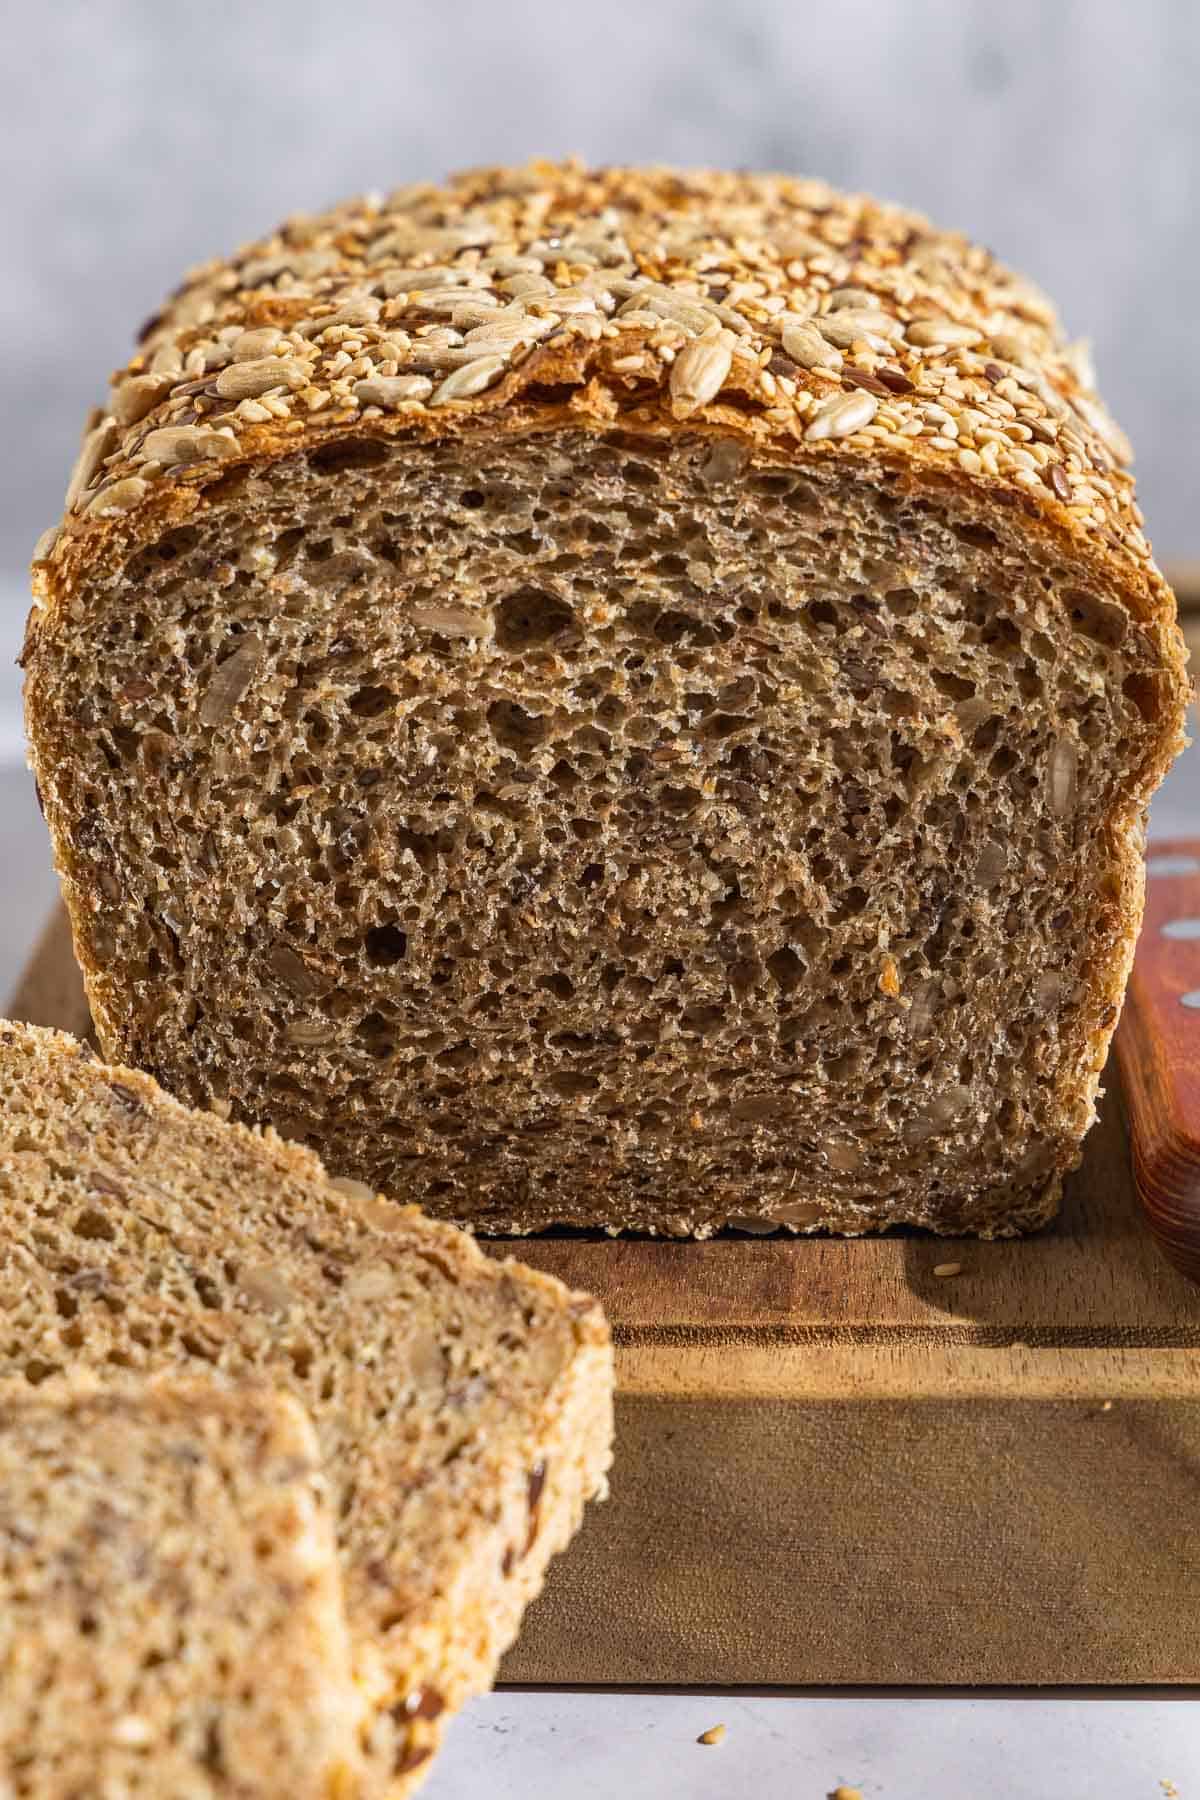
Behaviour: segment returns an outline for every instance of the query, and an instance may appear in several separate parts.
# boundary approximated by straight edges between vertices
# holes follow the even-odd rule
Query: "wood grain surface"
[[[1137,1215],[1120,1100],[1112,1082],[1058,1224],[1035,1239],[984,1244],[899,1234],[866,1240],[729,1238],[702,1244],[555,1237],[494,1246],[601,1294],[617,1340],[617,1451],[609,1502],[591,1509],[578,1540],[556,1566],[502,1672],[507,1681],[539,1685],[1003,1685],[1200,1683],[1200,1293],[1157,1252]],[[18,995],[20,1015],[79,1031],[87,1019],[61,924],[50,927]]]

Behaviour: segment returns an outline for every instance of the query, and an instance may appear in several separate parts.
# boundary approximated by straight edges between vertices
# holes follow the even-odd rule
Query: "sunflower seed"
[[[378,322],[381,310],[381,302],[373,296],[361,296],[344,304],[328,315],[302,321],[292,328],[295,333],[304,337],[315,337],[334,327],[363,325]]]
[[[850,308],[876,310],[878,299],[876,295],[862,288],[848,286],[833,290],[828,297],[829,311],[836,311]]]
[[[234,362],[217,376],[215,387],[219,397],[236,400],[256,398],[275,387],[286,386],[294,390],[307,384],[310,375],[306,365],[296,360],[269,356],[256,360]]]
[[[543,274],[526,273],[514,275],[500,282],[500,291],[514,298],[539,297],[555,293],[555,284]]]
[[[170,305],[169,314],[172,329],[179,330],[206,324],[215,316],[216,308],[212,298],[204,289],[196,289],[182,295]]]
[[[982,333],[974,328],[946,318],[926,319],[911,321],[905,331],[908,342],[918,347],[969,347],[982,342]]]
[[[1028,365],[1035,355],[1031,345],[1024,339],[1012,333],[1001,332],[992,335],[990,341],[994,352],[1003,360],[1023,367]]]
[[[464,273],[445,265],[434,265],[424,268],[403,267],[389,271],[380,278],[376,284],[377,290],[389,298],[400,294],[458,286],[464,282]]]
[[[460,288],[439,288],[431,290],[416,292],[408,297],[408,311],[432,317],[451,316],[459,309],[468,306],[497,308],[500,303],[488,290],[468,290]]]
[[[646,311],[658,318],[678,324],[686,331],[697,336],[713,325],[715,315],[712,308],[686,296],[677,295],[668,290],[651,289],[647,294],[644,290],[620,309],[619,318],[632,311]]]
[[[289,1023],[285,1028],[285,1040],[292,1044],[312,1046],[324,1044],[332,1040],[335,1035],[334,1027],[326,1020],[310,1021],[297,1020]]]
[[[119,434],[116,421],[112,416],[104,416],[86,435],[69,481],[65,504],[66,510],[70,511],[82,493],[89,487],[104,461],[117,445]]]
[[[200,705],[199,716],[202,723],[209,726],[218,725],[229,718],[256,675],[264,654],[264,645],[257,635],[251,634],[241,639],[236,649],[217,669]]]
[[[404,375],[392,377],[375,376],[358,382],[354,390],[356,397],[364,406],[375,405],[387,411],[408,402],[423,401],[432,393],[433,385],[428,377],[421,375]]]
[[[112,413],[121,425],[127,426],[140,422],[170,391],[174,383],[173,375],[165,373],[147,373],[126,378],[114,389],[111,399]]]
[[[670,389],[673,416],[680,419],[688,417],[715,398],[728,375],[732,364],[732,351],[725,334],[694,339],[678,354],[671,368]]]
[[[529,315],[514,317],[495,317],[486,319],[465,333],[465,343],[469,346],[487,341],[496,345],[516,343],[523,340],[534,341],[549,334],[554,328],[554,320],[535,318]]]
[[[86,509],[89,515],[115,515],[127,512],[139,504],[149,490],[149,483],[140,477],[132,476],[115,482],[101,489],[92,500]]]
[[[1071,409],[1066,400],[1044,375],[1039,372],[1029,372],[1024,383],[1032,392],[1036,393],[1051,414],[1061,421],[1070,420],[1072,416]]]
[[[903,335],[904,328],[900,321],[889,315],[876,310],[869,311],[848,308],[844,311],[818,317],[813,322],[816,328],[827,341],[842,349],[847,349],[860,340],[877,349],[887,349],[890,343]]]
[[[48,560],[61,534],[62,526],[54,526],[43,532],[36,541],[31,560],[36,563]]]
[[[834,246],[811,234],[795,231],[789,233],[785,232],[775,239],[773,247],[785,262],[795,260],[806,261],[816,256],[829,255],[832,251]]]
[[[871,422],[880,404],[874,395],[860,389],[850,393],[837,395],[826,401],[813,416],[804,433],[805,439],[809,441],[850,436]]]
[[[782,342],[785,353],[801,366],[807,369],[821,368],[838,369],[842,366],[843,359],[840,352],[827,342],[814,325],[808,322],[784,324]]]
[[[138,450],[138,459],[142,461],[154,460],[165,467],[185,465],[227,457],[236,453],[239,447],[236,437],[197,424],[177,427],[166,427],[150,432]]]
[[[247,361],[256,360],[269,354],[282,340],[282,334],[276,327],[263,327],[243,331],[231,342],[231,351],[235,361]]]
[[[413,623],[419,628],[452,638],[483,638],[493,636],[493,623],[489,615],[471,612],[466,609],[447,606],[414,608],[410,616]]]
[[[489,256],[487,266],[494,279],[506,279],[529,274],[542,276],[545,258],[531,250],[530,254]],[[556,261],[562,256],[561,248],[553,254],[552,259]]]
[[[544,304],[547,310],[560,317],[594,313],[601,309],[611,311],[615,304],[615,298],[606,289],[597,294],[591,294],[574,288],[560,290],[545,299]]]
[[[472,293],[465,298],[458,298],[449,315],[451,324],[454,329],[465,331],[491,323],[497,315],[498,304],[491,294],[484,292]]]
[[[156,350],[150,362],[149,372],[153,374],[168,374],[173,376],[182,374],[183,364],[182,354],[176,346],[167,344]]]
[[[497,354],[478,357],[456,369],[444,378],[430,398],[430,406],[439,406],[451,401],[466,399],[481,393],[503,374],[506,366],[504,359]]]
[[[1128,465],[1133,459],[1132,447],[1125,434],[1101,405],[1084,393],[1077,393],[1071,398],[1074,409],[1101,441],[1117,462]]]
[[[1085,338],[1070,342],[1061,353],[1062,358],[1076,381],[1083,388],[1094,392],[1098,384],[1091,352],[1091,342]]]
[[[1064,738],[1056,742],[1049,757],[1047,767],[1047,781],[1048,795],[1051,811],[1060,817],[1068,816],[1074,809],[1077,784],[1078,746],[1072,739]]]

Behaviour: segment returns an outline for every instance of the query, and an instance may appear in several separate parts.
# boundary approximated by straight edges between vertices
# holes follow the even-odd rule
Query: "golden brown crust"
[[[196,270],[144,330],[139,352],[115,378],[109,406],[86,437],[62,528],[40,541],[35,584],[44,600],[65,602],[84,568],[194,511],[201,491],[246,462],[272,459],[335,437],[542,429],[563,423],[659,432],[710,424],[787,458],[875,457],[1021,512],[1089,558],[1138,615],[1171,624],[1173,602],[1143,533],[1124,438],[1095,394],[1084,346],[1066,344],[1049,301],[962,236],[935,231],[921,216],[786,176],[616,169],[535,163],[524,169],[469,171],[447,184],[351,201],[321,216],[293,218],[270,237]],[[1183,652],[1174,638],[1164,649],[1181,670]]]

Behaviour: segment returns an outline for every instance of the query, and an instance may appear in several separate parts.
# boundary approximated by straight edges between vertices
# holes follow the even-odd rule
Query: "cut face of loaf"
[[[124,1394],[4,1385],[0,1392],[0,1788],[16,1800],[55,1800],[85,1794],[228,1796],[244,1800],[350,1800],[361,1792],[358,1743],[362,1708],[353,1686],[332,1522],[311,1425],[294,1401],[266,1390],[231,1393],[198,1378]]]
[[[607,1467],[611,1430],[611,1350],[598,1305],[545,1276],[485,1257],[468,1237],[405,1208],[339,1192],[309,1152],[179,1106],[143,1075],[106,1066],[61,1034],[0,1025],[0,1280],[5,1298],[0,1384],[28,1386],[82,1369],[133,1382],[150,1375],[194,1370],[223,1382],[265,1381],[288,1391],[311,1411],[329,1484],[357,1682],[366,1705],[367,1796],[405,1794],[422,1778],[450,1712],[487,1685],[554,1553],[567,1543]]]
[[[1171,600],[1141,538],[1122,446],[1044,301],[971,248],[897,212],[776,180],[539,171],[396,201],[395,240],[348,208],[337,248],[319,220],[304,254],[346,258],[288,335],[291,272],[269,307],[241,290],[260,265],[214,269],[189,293],[210,322],[159,321],[152,361],[180,352],[225,371],[160,402],[155,418],[231,396],[269,310],[276,350],[340,398],[340,424],[299,423],[291,387],[272,394],[289,423],[210,425],[203,455],[155,474],[166,439],[128,428],[40,567],[45,605],[30,627],[28,714],[38,776],[101,1042],[192,1101],[213,1101],[319,1148],[331,1166],[491,1232],[566,1224],[705,1234],[730,1223],[860,1231],[906,1221],[944,1231],[1015,1232],[1047,1219],[1087,1128],[1139,921],[1143,808],[1180,740],[1185,688]],[[503,302],[510,351],[485,353],[476,316]],[[667,285],[624,266],[633,248],[680,271]],[[569,283],[556,253],[591,270]]]

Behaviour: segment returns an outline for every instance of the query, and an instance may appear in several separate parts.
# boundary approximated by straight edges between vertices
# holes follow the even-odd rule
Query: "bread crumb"
[[[947,1262],[935,1266],[933,1270],[934,1276],[939,1279],[950,1279],[960,1274],[964,1266],[959,1262]]]
[[[878,982],[878,986],[882,992],[891,997],[896,997],[900,994],[901,986],[897,965],[894,959],[889,955],[885,955],[882,962],[882,967]]]
[[[1105,1413],[1110,1412],[1113,1408],[1113,1403],[1111,1399],[1103,1401],[1100,1410]]]
[[[1179,1791],[1172,1780],[1165,1778],[1160,1780],[1160,1785],[1164,1791],[1165,1800],[1179,1800]]]
[[[863,1800],[862,1791],[857,1787],[844,1785],[840,1785],[828,1795],[828,1800]]]
[[[712,1746],[719,1745],[724,1739],[726,1735],[726,1727],[722,1722],[702,1732],[696,1741],[701,1745]]]

